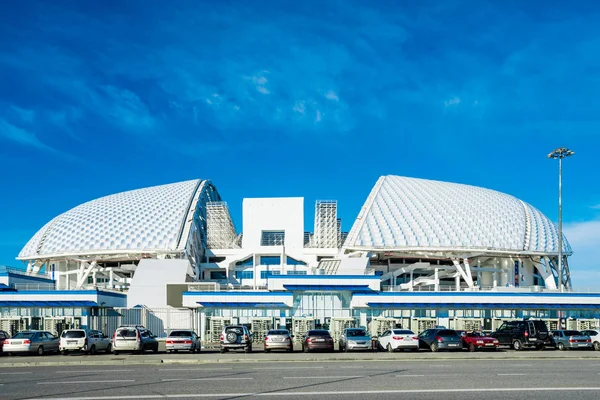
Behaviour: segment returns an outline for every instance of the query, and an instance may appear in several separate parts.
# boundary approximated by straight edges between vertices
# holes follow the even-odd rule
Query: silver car
[[[158,342],[153,334],[148,330],[140,326],[122,326],[122,327],[117,328],[113,336],[112,345],[113,354],[117,355],[120,351],[137,352],[142,354],[147,350],[152,350],[154,353],[158,353]]]
[[[570,349],[592,349],[593,345],[590,336],[584,335],[580,332],[575,330],[555,330],[551,332],[553,342],[555,347],[562,351]]]
[[[51,333],[46,331],[39,331],[31,330],[29,331],[23,331],[18,333],[11,338],[5,340],[3,347],[3,352],[12,355],[18,353],[36,353],[40,356],[50,352],[58,352],[59,346],[59,338],[55,336]]]
[[[265,352],[269,352],[273,349],[278,349],[285,350],[288,352],[293,352],[293,344],[292,339],[293,337],[287,329],[275,329],[273,330],[269,330],[265,337],[264,350]]]
[[[201,350],[200,339],[194,331],[186,330],[175,330],[170,332],[165,342],[166,346],[166,349],[169,353],[181,351],[198,352]]]
[[[338,343],[340,352],[341,351],[347,352],[353,350],[372,350],[372,340],[364,328],[346,328],[340,338]]]

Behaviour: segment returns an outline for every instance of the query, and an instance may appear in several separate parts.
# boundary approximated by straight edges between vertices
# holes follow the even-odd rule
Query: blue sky
[[[0,157],[2,161],[0,223],[0,264],[18,265],[14,258],[29,238],[49,219],[83,202],[120,191],[200,177],[212,179],[229,204],[239,231],[242,197],[305,196],[307,227],[311,228],[315,199],[336,199],[347,231],[379,175],[392,174],[472,184],[509,193],[534,205],[555,221],[557,217],[557,163],[545,157],[554,147],[567,146],[578,153],[564,163],[564,228],[575,251],[571,264],[575,287],[600,290],[600,266],[594,254],[600,245],[600,167],[597,160],[600,143],[600,7],[594,2],[536,1],[379,1],[375,2],[342,0],[294,2],[268,1],[140,1],[114,2],[45,1],[0,2]]]

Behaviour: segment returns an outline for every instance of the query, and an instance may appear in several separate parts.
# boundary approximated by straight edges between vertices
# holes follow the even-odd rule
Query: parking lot
[[[118,355],[98,353],[94,355],[88,355],[81,353],[74,353],[64,356],[57,354],[49,354],[41,357],[33,355],[0,356],[0,367],[15,367],[35,365],[70,365],[74,364],[93,365],[146,364],[185,364],[255,362],[268,362],[272,361],[285,362],[332,361],[350,361],[354,360],[371,362],[382,361],[404,360],[408,361],[455,360],[517,359],[539,359],[543,360],[582,359],[600,360],[600,352],[589,350],[557,351],[551,348],[547,348],[543,350],[529,350],[515,351],[506,347],[496,351],[482,351],[470,352],[465,349],[461,351],[431,353],[431,351],[422,349],[418,352],[403,351],[390,353],[385,351],[379,352],[364,351],[348,352],[341,352],[337,350],[333,352],[317,352],[303,353],[298,345],[291,354],[284,351],[273,351],[265,354],[261,345],[254,346],[252,354],[241,351],[232,351],[221,354],[217,348],[203,348],[201,352],[191,354],[186,352],[172,353],[167,353],[162,341],[158,353],[148,352],[144,354],[123,353]]]

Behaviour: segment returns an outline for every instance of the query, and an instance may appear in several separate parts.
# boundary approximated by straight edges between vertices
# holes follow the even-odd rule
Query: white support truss
[[[340,244],[341,233],[340,232],[341,223],[337,216],[337,201],[325,200],[317,200],[315,207],[315,219],[314,223],[315,229],[312,239],[311,247],[318,248],[338,248]]]
[[[469,288],[472,288],[474,285],[471,274],[470,268],[468,264],[469,263],[465,263],[464,267],[460,264],[458,260],[454,259],[453,263],[456,268],[456,269],[460,275],[467,284]]]
[[[218,249],[239,248],[238,237],[226,202],[209,202],[206,204],[207,226],[207,247],[211,249]]]

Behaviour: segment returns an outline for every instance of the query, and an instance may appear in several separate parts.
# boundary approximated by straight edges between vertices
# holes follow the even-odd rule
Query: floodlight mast
[[[549,159],[559,159],[559,172],[558,195],[558,237],[559,241],[558,252],[558,288],[559,292],[563,292],[562,276],[563,248],[562,219],[562,159],[576,154],[572,150],[562,147],[554,150],[547,155]]]

